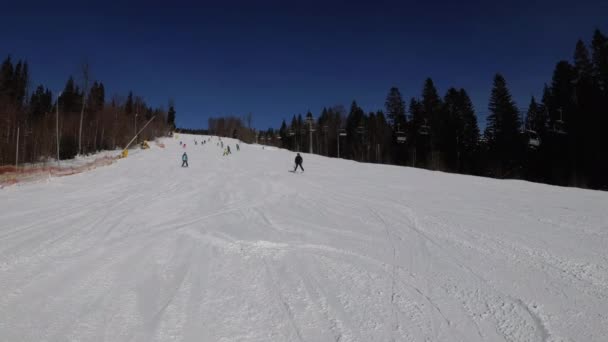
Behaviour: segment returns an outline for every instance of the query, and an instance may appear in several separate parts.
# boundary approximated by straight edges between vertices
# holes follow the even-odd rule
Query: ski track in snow
[[[517,181],[503,181],[399,167],[366,164],[303,154],[306,172],[296,175],[283,170],[291,165],[295,153],[245,144],[224,158],[215,138],[204,146],[193,144],[193,136],[182,135],[179,139],[165,139],[165,150],[155,145],[109,166],[81,174],[3,188],[0,196],[0,341],[533,341],[605,341],[608,334],[608,193],[564,188]],[[190,167],[182,169],[180,139],[187,143]],[[233,139],[222,140],[234,147]]]

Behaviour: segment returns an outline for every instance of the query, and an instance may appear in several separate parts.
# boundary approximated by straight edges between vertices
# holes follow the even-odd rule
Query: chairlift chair
[[[536,132],[532,130],[527,130],[526,132],[528,139],[528,146],[534,149],[538,148],[540,145],[540,139],[537,133],[538,132]]]
[[[558,110],[560,114],[559,119],[555,120],[553,126],[551,130],[552,132],[560,135],[564,135],[568,133],[566,132],[565,128],[565,124],[563,120],[563,111],[560,107]]]
[[[424,135],[425,136],[430,134],[430,126],[427,125],[427,121],[426,118],[424,124],[419,127],[418,132],[420,135]]]
[[[407,138],[404,132],[400,131],[397,131],[396,135],[398,136],[396,138],[398,143],[405,143],[407,139]]]
[[[563,120],[560,119],[555,121],[553,127],[552,131],[557,134],[563,135],[567,134],[566,130],[565,129],[565,124]]]
[[[343,136],[341,137],[347,136],[347,133],[345,129],[339,129],[339,136]]]

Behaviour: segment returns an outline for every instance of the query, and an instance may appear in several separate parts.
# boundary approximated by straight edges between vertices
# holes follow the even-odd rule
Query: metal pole
[[[18,166],[19,148],[19,135],[20,129],[18,125],[17,134],[17,138],[16,136],[17,141],[16,154],[16,159],[15,163],[16,169]]]
[[[325,144],[326,156],[329,156],[328,149],[328,133],[327,126],[324,128],[326,128],[324,134],[325,132]]]
[[[56,131],[57,151],[57,161],[59,167],[60,165],[60,148],[59,129],[59,99],[61,95],[61,92],[60,92],[57,99],[56,110]]]
[[[457,135],[456,139],[457,155],[457,159],[458,163],[457,168],[458,172],[460,172],[460,166],[461,162],[460,155],[460,151],[459,138]]]
[[[337,158],[340,158],[340,133],[338,129],[337,134]]]
[[[123,150],[126,150],[130,145],[137,137],[141,131],[143,131],[151,121],[155,119],[155,116],[153,116],[136,134],[131,140],[124,148]]]
[[[312,120],[313,119],[309,120],[309,153],[313,154],[313,147],[312,130]]]

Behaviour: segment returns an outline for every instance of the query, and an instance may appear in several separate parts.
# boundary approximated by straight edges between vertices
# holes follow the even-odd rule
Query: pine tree
[[[463,125],[463,129],[461,141],[462,151],[463,156],[461,157],[463,162],[462,169],[466,172],[474,172],[476,169],[476,159],[478,151],[480,136],[480,131],[478,125],[477,119],[472,102],[470,98],[464,89],[460,89],[459,96]]]
[[[591,142],[595,161],[597,162],[593,164],[594,178],[594,187],[608,189],[608,158],[605,158],[605,150],[608,145],[608,135],[600,133],[608,127],[608,37],[602,34],[599,30],[595,30],[592,41],[593,78],[598,90],[599,95],[595,104],[590,125],[595,126],[594,140]]]
[[[520,145],[519,133],[520,129],[520,123],[519,114],[516,106],[507,87],[504,77],[500,74],[496,74],[494,80],[491,96],[488,108],[489,112],[485,134],[490,150],[491,158],[496,162],[495,167],[498,174],[503,176],[511,174],[518,165],[518,153]]]
[[[411,98],[409,108],[410,117],[409,136],[409,141],[413,148],[413,166],[428,167],[428,162],[430,150],[430,138],[428,134],[421,134],[424,133],[431,133],[429,132],[422,132],[421,127],[425,126],[428,127],[429,122],[425,115],[421,102],[414,98]]]
[[[11,85],[12,90],[11,91],[12,101],[20,107],[25,104],[25,99],[27,90],[28,74],[28,66],[26,62],[19,60],[15,67],[15,68]]]
[[[98,112],[102,110],[104,106],[105,98],[105,92],[103,84],[99,82],[95,81],[91,87],[88,98],[88,102],[87,107],[91,112]]]
[[[462,109],[460,103],[460,96],[458,91],[454,88],[449,88],[445,96],[443,102],[443,110],[445,117],[442,123],[441,137],[440,141],[442,142],[441,146],[435,146],[435,148],[442,151],[449,170],[459,170],[459,161],[460,153],[462,149],[460,145],[462,140],[464,128],[464,123],[462,117]]]
[[[576,45],[574,56],[574,68],[576,72],[575,99],[575,107],[571,125],[572,135],[570,142],[573,153],[576,185],[581,185],[585,186],[598,184],[603,177],[598,173],[597,162],[602,159],[596,152],[596,146],[601,146],[604,135],[602,131],[602,116],[606,115],[601,108],[602,100],[601,80],[594,77],[594,66],[590,58],[587,48],[580,39]]]
[[[424,84],[422,95],[421,108],[424,120],[423,124],[430,126],[430,133],[428,137],[430,145],[425,149],[429,151],[431,159],[428,165],[431,169],[436,169],[441,163],[437,158],[433,159],[434,152],[441,148],[443,143],[441,140],[441,135],[445,121],[442,117],[443,104],[431,78],[427,78]]]
[[[353,100],[350,110],[346,120],[347,144],[342,151],[349,153],[344,153],[344,155],[356,160],[362,160],[363,146],[364,134],[365,136],[364,127],[364,118],[365,114],[362,108]]]
[[[402,129],[405,129],[406,121],[405,104],[399,91],[398,87],[392,87],[389,91],[385,102],[386,114],[389,124],[392,126],[393,130],[397,130],[398,126]]]
[[[536,125],[536,130],[542,140],[546,137],[550,123],[549,120],[549,109],[553,106],[552,102],[552,98],[551,89],[546,83],[543,89],[543,93],[540,104],[538,109],[540,114],[538,123]]]
[[[293,115],[292,118],[290,128],[294,134],[296,134],[295,133],[297,129],[297,120],[296,115]]]
[[[415,98],[411,98],[409,105],[409,124],[407,128],[408,130],[408,143],[415,147],[417,143],[418,137],[418,132],[420,125],[424,123],[422,110],[419,102]]]
[[[376,132],[376,144],[380,144],[379,151],[379,156],[377,156],[377,162],[382,163],[388,162],[392,162],[389,154],[391,150],[391,146],[393,145],[392,134],[392,128],[388,122],[383,112],[378,110],[375,117]]]
[[[445,118],[442,126],[441,139],[442,143],[441,150],[445,154],[446,160],[450,169],[461,172],[465,170],[470,173],[473,169],[473,164],[479,138],[479,129],[477,125],[477,121],[471,101],[464,89],[458,90],[454,88],[450,88],[446,94],[444,101],[444,112]]]
[[[19,81],[18,97],[17,100],[20,105],[24,105],[26,100],[27,92],[29,84],[29,67],[27,61],[23,61],[23,65],[21,77]]]
[[[12,84],[13,86],[14,71],[13,64],[11,60],[11,56],[8,56],[3,62],[0,68],[0,100],[9,100],[13,98],[13,89]]]
[[[531,130],[537,132],[539,131],[539,118],[541,115],[540,108],[533,95],[532,97],[526,114],[525,123],[525,130]]]
[[[593,74],[593,66],[590,59],[588,50],[586,46],[582,40],[578,40],[576,46],[574,56],[574,65],[577,72],[577,82],[587,78],[591,78]]]
[[[73,77],[70,76],[61,94],[60,99],[60,105],[64,112],[68,113],[72,113],[77,112],[80,108],[80,102],[79,97],[80,99],[79,91],[75,84]]]
[[[14,66],[10,56],[8,56],[0,68],[0,100],[7,101],[15,105],[19,108],[22,108],[25,103],[29,77],[28,72],[28,63],[20,60]]]
[[[593,36],[592,45],[593,77],[605,96],[604,100],[608,99],[608,38],[596,29]]]
[[[98,107],[99,105],[98,110],[102,110],[104,106],[105,102],[105,88],[103,83],[101,82],[99,82],[98,86],[97,99]]]
[[[41,85],[39,85],[34,92],[31,97],[29,103],[29,112],[30,116],[33,120],[37,120],[43,117],[47,113],[52,112],[52,94],[50,90],[46,89]]]
[[[125,105],[125,112],[128,116],[129,115],[134,113],[133,96],[132,92],[130,91],[128,95],[126,104]]]
[[[431,78],[427,78],[424,85],[422,94],[421,107],[423,119],[426,120],[427,124],[431,126],[431,134],[434,138],[433,142],[435,143],[439,142],[439,138],[442,122],[441,114],[442,108],[442,102]]]
[[[281,139],[281,147],[284,148],[288,148],[289,150],[288,142],[288,138],[286,121],[283,119],[281,126],[279,130],[279,135]]]
[[[556,66],[553,75],[551,87],[551,93],[552,97],[551,101],[552,107],[549,108],[549,113],[551,125],[554,128],[556,120],[561,120],[565,122],[567,130],[569,128],[571,122],[570,117],[574,111],[575,90],[574,86],[576,78],[576,71],[570,63],[566,61],[559,61]]]
[[[411,135],[410,133],[411,138],[415,140],[417,134],[413,134],[418,131],[419,127],[425,123],[425,118],[421,103],[415,98],[411,98],[409,106],[410,119]]]
[[[174,108],[174,105],[170,105],[169,108],[167,115],[167,123],[169,127],[170,130],[175,130],[176,125],[175,127],[176,112]]]

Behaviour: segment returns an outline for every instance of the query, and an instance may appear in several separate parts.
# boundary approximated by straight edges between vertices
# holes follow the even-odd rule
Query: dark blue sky
[[[472,98],[480,121],[484,123],[493,76],[497,71],[503,73],[519,107],[525,110],[531,95],[539,96],[545,82],[549,82],[554,65],[560,59],[571,59],[577,39],[589,41],[595,27],[608,34],[608,1],[473,1],[297,1],[235,1],[191,2],[169,1],[106,1],[102,3],[47,1],[30,1],[23,5],[2,5],[0,16],[0,58],[8,55],[29,60],[32,85],[43,83],[55,92],[62,89],[70,73],[78,79],[79,65],[86,59],[90,65],[92,77],[105,83],[107,96],[132,90],[154,106],[166,105],[169,98],[175,99],[178,127],[206,127],[209,116],[253,113],[255,126],[259,128],[277,127],[283,118],[289,121],[292,115],[310,110],[317,116],[322,107],[342,104],[348,107],[354,99],[367,111],[382,109],[387,92],[391,86],[399,87],[405,99],[420,95],[425,77],[432,77],[442,96],[450,86],[464,87]]]

